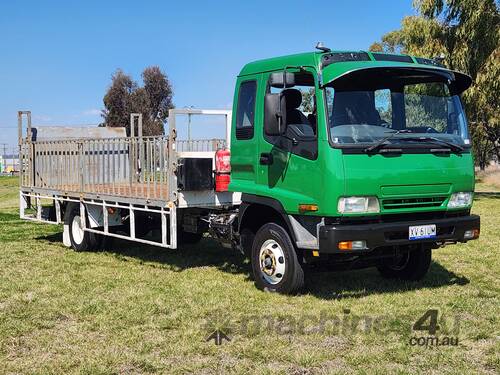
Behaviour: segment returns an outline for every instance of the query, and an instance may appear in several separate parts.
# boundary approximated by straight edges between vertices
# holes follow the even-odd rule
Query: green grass
[[[293,297],[261,292],[255,288],[249,274],[249,265],[235,252],[221,248],[207,238],[198,245],[172,251],[116,241],[106,252],[77,253],[61,245],[61,227],[19,221],[17,211],[17,179],[0,178],[0,373],[246,373],[312,374],[317,373],[479,373],[496,374],[500,370],[499,345],[500,195],[477,195],[473,211],[482,216],[482,231],[480,240],[436,250],[429,275],[420,284],[382,280],[374,269],[357,271],[313,273],[307,276],[308,289],[302,295]],[[459,336],[459,345],[450,347],[416,347],[408,344],[413,324],[427,309],[438,308],[440,323],[439,337],[450,335]],[[352,332],[342,324],[351,316],[378,317],[378,329],[367,332]],[[222,328],[232,339],[219,346],[205,340],[212,328]],[[339,330],[330,319],[323,330],[317,329],[319,316],[342,319]],[[294,323],[304,321],[306,331],[302,332]],[[271,319],[257,324],[256,317]],[[459,328],[453,327],[454,320],[459,318]]]

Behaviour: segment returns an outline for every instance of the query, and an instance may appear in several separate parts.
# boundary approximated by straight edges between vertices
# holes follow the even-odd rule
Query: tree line
[[[444,57],[443,61],[446,67],[469,74],[473,80],[473,85],[465,91],[462,97],[469,122],[474,154],[477,165],[482,169],[493,159],[500,163],[500,21],[500,0],[414,0],[413,5],[418,14],[403,18],[400,29],[389,32],[371,46],[370,50],[375,52],[404,53],[426,57]]]
[[[141,113],[143,116],[143,135],[147,136],[164,135],[164,125],[168,117],[168,110],[174,108],[173,99],[173,88],[166,74],[157,66],[146,67],[142,74],[143,85],[141,86],[128,75],[119,68],[112,76],[111,83],[103,99],[104,105],[104,109],[102,115],[104,121],[100,126],[119,127],[126,126],[127,134],[130,135],[130,113]]]

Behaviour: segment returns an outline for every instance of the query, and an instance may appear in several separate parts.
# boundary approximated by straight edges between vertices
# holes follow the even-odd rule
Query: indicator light
[[[362,250],[367,248],[366,245],[366,241],[362,240],[358,240],[354,241],[343,241],[338,243],[338,249],[341,250]]]
[[[314,212],[318,211],[318,205],[314,204],[299,204],[299,211],[303,211],[301,212],[307,211]]]

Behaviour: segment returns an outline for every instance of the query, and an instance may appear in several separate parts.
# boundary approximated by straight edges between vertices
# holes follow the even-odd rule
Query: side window
[[[381,123],[388,127],[392,124],[392,112],[391,91],[388,89],[381,89],[374,91],[375,108],[378,112],[378,116],[380,117]]]
[[[255,109],[257,84],[255,80],[251,81],[248,81],[241,83],[238,96],[238,104],[236,118],[236,139],[241,140],[249,139],[253,138],[254,132]]]
[[[422,83],[404,86],[404,97],[406,120],[406,127],[416,132],[426,132],[439,133],[446,132],[448,120],[448,102],[449,94],[447,86],[441,83],[434,83]]]
[[[278,93],[286,98],[286,135],[284,136],[271,136],[264,133],[264,138],[270,143],[282,149],[305,158],[313,160],[317,158],[317,118],[315,90],[315,81],[312,73],[304,71],[294,73],[295,86],[286,88],[275,87],[269,83],[266,92],[271,93]],[[296,141],[289,141],[294,138]]]

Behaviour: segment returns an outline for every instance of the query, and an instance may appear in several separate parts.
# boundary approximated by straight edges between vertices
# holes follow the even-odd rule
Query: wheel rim
[[[409,261],[410,256],[410,252],[406,252],[405,254],[401,254],[399,255],[395,258],[395,262],[390,267],[392,270],[399,271],[405,268],[407,265]]]
[[[271,284],[276,284],[280,282],[283,278],[285,271],[286,267],[285,262],[285,256],[283,250],[279,244],[274,240],[271,239],[264,242],[261,247],[259,254],[259,263],[261,274],[264,280]]]
[[[71,229],[72,229],[72,235],[73,239],[76,244],[81,244],[83,240],[84,236],[84,230],[83,230],[80,216],[76,215],[73,218]]]

